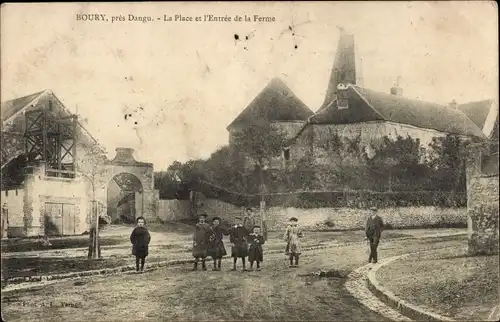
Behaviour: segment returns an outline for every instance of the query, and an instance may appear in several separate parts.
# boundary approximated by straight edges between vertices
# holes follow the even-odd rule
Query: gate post
[[[1,239],[8,238],[8,236],[7,234],[9,221],[8,220],[8,207],[7,203],[4,203],[1,210]]]

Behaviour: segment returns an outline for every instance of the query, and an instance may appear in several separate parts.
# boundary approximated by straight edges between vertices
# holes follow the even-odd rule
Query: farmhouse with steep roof
[[[80,234],[88,230],[92,213],[98,213],[100,217],[105,220],[134,222],[136,214],[140,214],[152,220],[156,219],[156,202],[159,193],[153,189],[153,164],[134,161],[133,150],[125,148],[116,148],[117,154],[113,160],[107,160],[104,149],[78,120],[78,116],[70,112],[51,90],[45,90],[33,94],[1,103],[1,173],[1,199],[9,219],[8,227],[2,227],[2,237],[58,235],[69,235]]]

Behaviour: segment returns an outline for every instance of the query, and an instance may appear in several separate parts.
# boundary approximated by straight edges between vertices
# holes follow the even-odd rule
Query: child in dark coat
[[[250,270],[254,269],[253,268],[253,263],[256,262],[257,264],[257,270],[260,271],[260,263],[263,262],[263,251],[262,246],[265,242],[264,238],[261,233],[261,227],[257,225],[253,227],[253,232],[249,236],[249,244],[250,242],[248,258],[250,263]]]
[[[210,244],[208,252],[208,256],[213,257],[213,266],[214,264],[213,271],[221,271],[221,260],[227,253],[224,245],[223,238],[224,235],[229,235],[229,230],[221,225],[221,219],[218,217],[214,217],[212,220],[212,229],[213,233],[210,239]]]
[[[137,227],[133,231],[130,237],[130,240],[132,244],[132,254],[136,256],[136,271],[139,272],[139,261],[140,263],[140,272],[144,271],[145,259],[148,255],[148,249],[151,238],[149,232],[145,226],[145,221],[144,217],[138,217],[136,221],[137,221]]]
[[[237,258],[241,258],[243,266],[243,271],[246,271],[246,263],[245,259],[248,255],[248,243],[247,245],[248,231],[242,226],[242,222],[241,218],[235,218],[235,224],[232,228],[230,234],[230,242],[232,243],[233,271],[236,271]]]
[[[203,213],[199,215],[199,221],[195,227],[195,231],[193,237],[193,249],[192,253],[194,258],[195,258],[193,270],[197,270],[199,258],[202,262],[202,270],[206,270],[206,266],[205,262],[207,257],[210,240],[210,238],[213,234],[212,229],[209,224],[205,222],[207,215]]]

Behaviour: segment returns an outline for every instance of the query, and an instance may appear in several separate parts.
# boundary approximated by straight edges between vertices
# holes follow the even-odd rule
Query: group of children
[[[233,259],[233,266],[232,270],[236,272],[238,259],[241,259],[242,266],[242,270],[246,271],[246,260],[247,256],[250,264],[251,271],[256,263],[256,270],[260,271],[263,260],[263,246],[266,240],[262,234],[261,226],[254,224],[256,223],[249,207],[246,212],[250,214],[243,222],[241,218],[235,218],[234,223],[232,227],[223,227],[220,217],[213,217],[211,225],[206,222],[207,214],[200,214],[195,229],[193,237],[193,245],[192,254],[195,260],[193,270],[197,270],[201,260],[202,270],[207,270],[206,263],[206,259],[210,257],[213,261],[213,271],[220,271],[222,259],[227,253],[223,240],[224,236],[228,236],[231,244],[231,255]],[[137,272],[144,270],[145,259],[148,255],[148,248],[151,238],[149,233],[145,226],[145,219],[142,217],[137,217],[137,226],[133,231],[130,237],[132,245],[132,252],[136,259],[136,268]],[[300,240],[303,236],[301,228],[297,226],[298,218],[292,217],[289,224],[286,229],[284,237],[286,244],[285,254],[289,257],[290,263],[290,267],[298,267],[299,263],[299,257],[301,253]]]
[[[197,270],[199,261],[201,260],[203,270],[206,270],[206,259],[210,256],[213,260],[213,271],[220,271],[222,258],[227,254],[223,240],[224,236],[228,236],[232,245],[231,250],[231,255],[233,258],[233,271],[237,270],[236,269],[238,257],[242,260],[243,270],[246,270],[246,257],[250,263],[250,269],[252,270],[255,262],[257,270],[260,270],[260,265],[263,261],[263,253],[262,246],[265,242],[260,225],[253,225],[251,233],[242,223],[242,218],[236,218],[233,226],[229,228],[221,225],[221,219],[218,217],[214,217],[210,226],[206,221],[206,214],[200,214],[193,238],[193,256],[195,259],[193,270]]]

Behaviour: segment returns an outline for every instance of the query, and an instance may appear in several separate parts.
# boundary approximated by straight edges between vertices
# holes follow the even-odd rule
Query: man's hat
[[[197,217],[205,217],[206,219],[207,215],[206,213],[201,213],[197,215],[199,216]]]
[[[251,210],[252,212],[252,208],[251,207],[247,207],[246,210],[246,211]]]
[[[373,211],[377,211],[378,209],[378,208],[374,206],[369,208],[371,209],[369,210]]]
[[[297,222],[299,220],[295,217],[291,217],[290,220],[291,221]]]
[[[242,218],[240,217],[235,217],[234,220],[242,220]]]
[[[212,220],[212,222],[217,220],[220,221],[221,221],[221,218],[219,217],[214,217]]]
[[[258,225],[254,225],[253,228],[260,228],[262,227]]]

